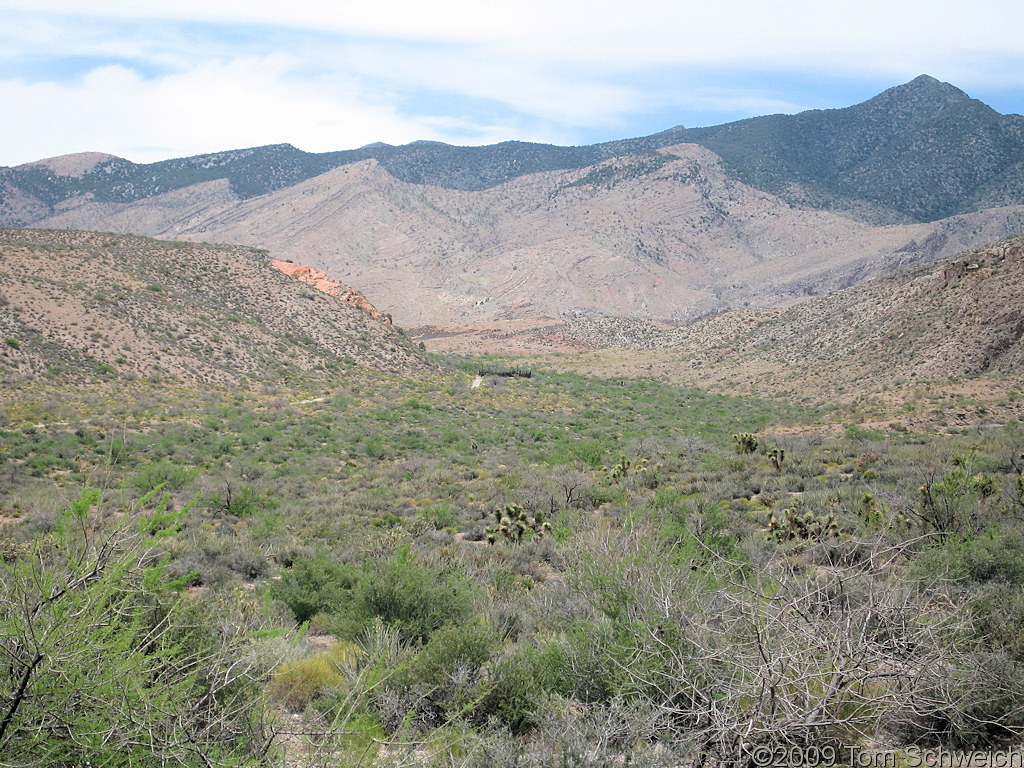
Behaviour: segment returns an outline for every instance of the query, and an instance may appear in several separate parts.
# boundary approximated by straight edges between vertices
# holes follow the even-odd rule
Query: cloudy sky
[[[377,141],[399,144],[424,138],[471,146],[509,139],[578,144],[649,134],[676,125],[711,125],[760,114],[848,106],[925,72],[957,86],[1002,112],[1024,113],[1024,4],[1017,0],[857,0],[702,0],[343,0],[319,2],[304,0],[0,0],[0,166],[81,151],[104,151],[141,162],[286,141],[306,151],[349,149]]]

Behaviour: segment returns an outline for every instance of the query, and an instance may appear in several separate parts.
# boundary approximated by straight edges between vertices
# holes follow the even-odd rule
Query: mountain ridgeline
[[[226,179],[237,196],[246,199],[284,188],[342,166],[373,159],[400,181],[459,190],[483,190],[535,172],[583,168],[614,157],[637,155],[686,142],[700,144],[722,157],[728,169],[744,182],[796,203],[854,212],[876,223],[930,221],[985,208],[1024,203],[1024,117],[1003,115],[948,84],[923,76],[849,108],[760,117],[708,128],[673,128],[651,136],[580,147],[567,147],[512,141],[481,147],[458,147],[436,142],[416,142],[402,146],[372,144],[359,149],[316,154],[282,144],[142,164],[104,155],[92,166],[70,174],[45,161],[0,170],[0,226],[26,226],[51,214],[58,202],[87,195],[99,202],[130,202],[207,181]]]
[[[865,202],[877,212],[916,221],[930,221],[1024,200],[1024,119],[1019,115],[1002,115],[952,86],[923,75],[908,84],[891,89],[859,105],[848,108],[763,117],[687,132],[687,139],[715,151],[748,184],[790,198],[800,197],[791,186],[802,186],[806,202],[816,207],[841,207]]]

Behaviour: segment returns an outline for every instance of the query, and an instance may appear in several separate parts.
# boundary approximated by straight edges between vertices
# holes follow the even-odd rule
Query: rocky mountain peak
[[[891,88],[855,108],[878,108],[886,110],[894,116],[911,116],[919,118],[926,117],[929,112],[941,108],[951,108],[959,110],[970,110],[980,108],[993,115],[998,115],[983,103],[973,99],[966,93],[958,88],[928,75],[921,75],[909,82]]]

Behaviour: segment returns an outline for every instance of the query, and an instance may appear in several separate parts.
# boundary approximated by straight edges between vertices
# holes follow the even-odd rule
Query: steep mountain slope
[[[1024,375],[1024,239],[1020,235],[958,256],[942,263],[884,277],[792,307],[708,354],[708,361],[717,357],[741,364],[745,358],[774,363],[812,377],[833,376],[838,368],[849,381],[865,383],[872,389],[898,378],[933,380],[990,373],[1003,376]]]
[[[805,202],[847,208],[865,202],[879,215],[892,215],[915,221],[931,221],[987,207],[1017,203],[1024,199],[1024,183],[1019,172],[1024,156],[1024,118],[1018,115],[1004,116],[952,86],[923,75],[908,84],[893,88],[861,104],[844,109],[806,112],[791,116],[777,115],[687,132],[687,139],[714,150],[746,183]]]
[[[734,180],[716,155],[695,145],[680,145],[655,152],[612,159],[580,170],[532,174],[483,191],[457,191],[398,181],[374,160],[337,169],[277,192],[239,201],[224,181],[209,182],[132,203],[104,203],[89,199],[66,201],[41,223],[45,226],[135,232],[163,237],[236,243],[271,249],[275,257],[326,270],[329,277],[360,287],[380,309],[404,325],[517,318],[626,315],[678,322],[747,305],[773,305],[840,288],[897,266],[941,257],[1024,229],[1024,208],[997,209],[932,224],[874,227],[838,214],[797,207]]]
[[[875,222],[930,221],[987,207],[1024,203],[1024,186],[1020,172],[1024,158],[1024,117],[999,114],[953,87],[923,75],[859,105],[843,109],[761,117],[710,128],[686,129],[680,126],[651,136],[580,147],[564,147],[511,141],[484,147],[455,147],[435,142],[418,142],[398,147],[378,143],[358,149],[318,154],[304,152],[286,144],[230,151],[141,165],[110,156],[98,157],[74,174],[61,170],[68,162],[60,158],[0,170],[0,225],[25,226],[37,223],[63,201],[87,196],[99,202],[127,203],[206,182],[223,180],[239,200],[274,192],[339,167],[374,159],[398,180],[461,190],[484,190],[532,173],[581,168],[615,157],[641,154],[685,142],[701,144],[725,158],[731,171],[750,184],[800,202],[855,211]]]
[[[337,368],[350,363],[387,370],[426,365],[419,351],[400,332],[340,298],[321,292],[272,268],[266,254],[244,248],[167,242],[108,233],[0,229],[0,378],[9,383],[42,375],[68,380],[145,377],[202,383],[274,380],[304,371]]]

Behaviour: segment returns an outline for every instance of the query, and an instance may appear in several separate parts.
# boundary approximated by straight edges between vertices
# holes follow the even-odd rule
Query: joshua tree
[[[518,544],[527,538],[542,538],[551,528],[550,524],[543,520],[543,513],[538,511],[535,515],[531,515],[518,504],[510,504],[500,508],[494,508],[495,523],[487,527],[487,539],[489,543],[495,544],[499,536]]]
[[[751,433],[743,433],[739,434],[734,434],[733,438],[736,443],[737,452],[741,454],[748,454],[756,452],[759,446],[759,441],[757,437]]]

